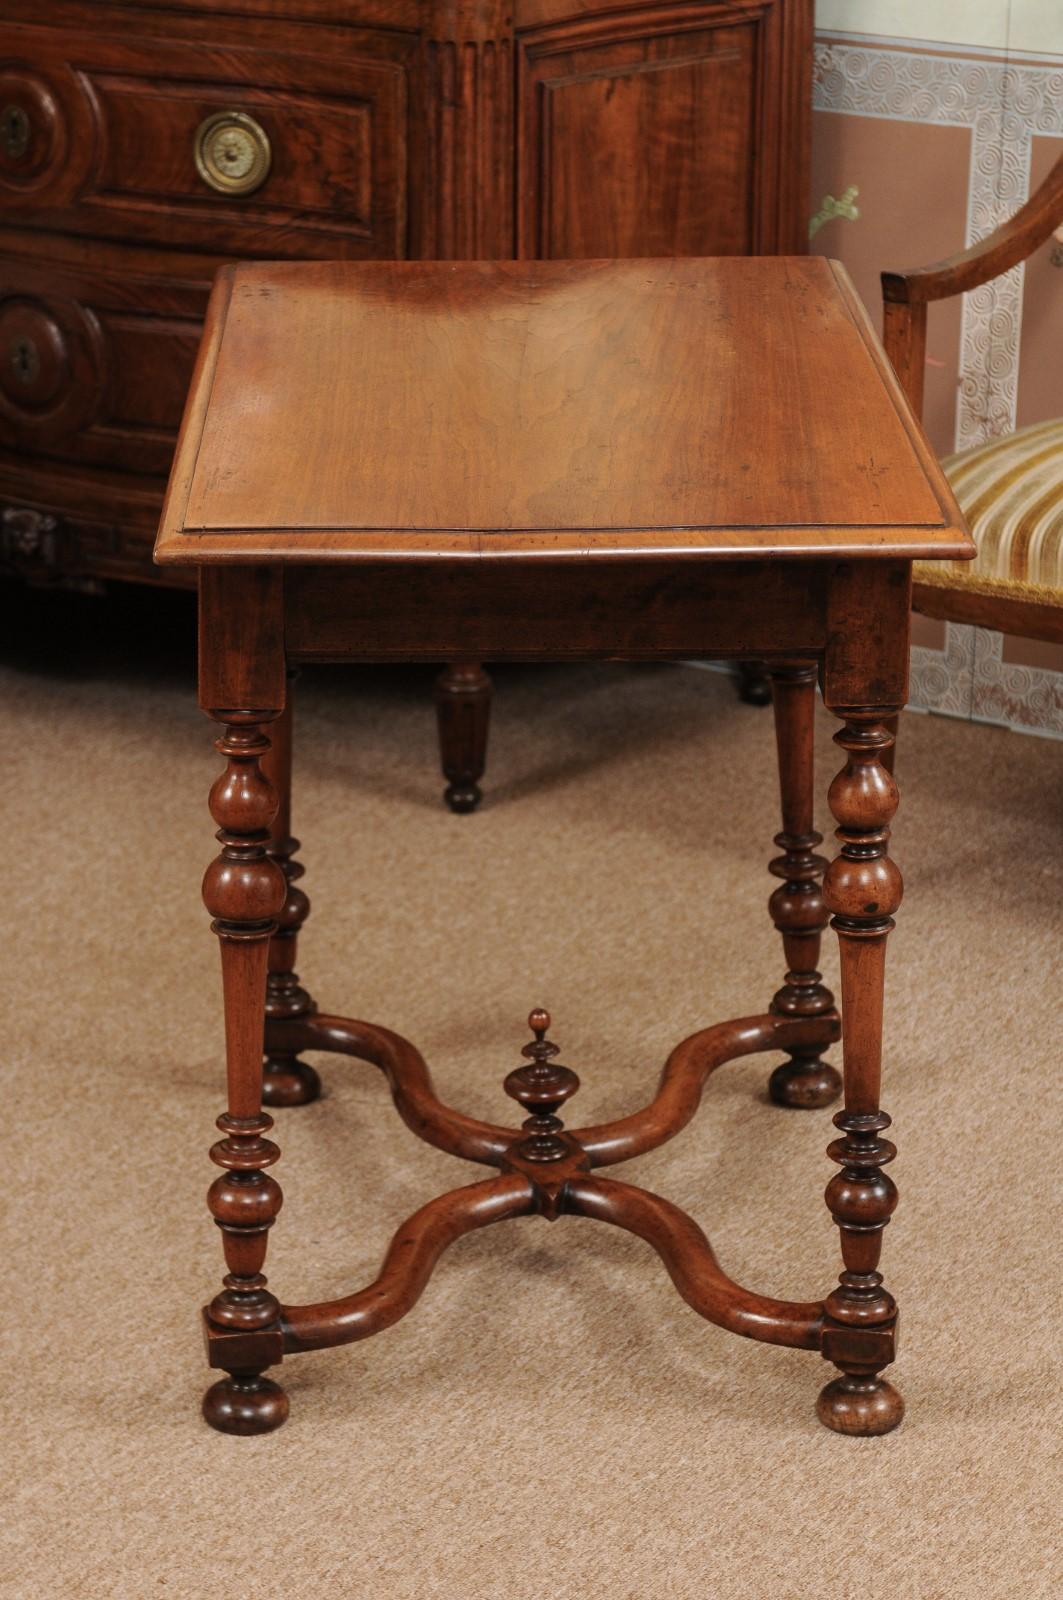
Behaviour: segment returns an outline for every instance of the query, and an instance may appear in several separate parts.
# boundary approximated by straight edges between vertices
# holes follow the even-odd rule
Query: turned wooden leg
[[[769,871],[782,881],[769,898],[769,911],[782,937],[787,970],[783,987],[774,995],[770,1010],[785,1016],[814,1017],[834,1010],[834,997],[821,981],[818,965],[822,933],[828,921],[820,880],[827,862],[814,851],[823,838],[813,827],[814,783],[814,724],[817,669],[815,663],[773,663],[769,673],[773,698],[781,798],[782,830],[773,841],[784,853],[770,863]],[[834,1067],[820,1059],[819,1046],[792,1048],[788,1060],[772,1071],[768,1092],[777,1104],[802,1108],[823,1107],[838,1097],[842,1080]]]
[[[229,1374],[209,1389],[203,1403],[204,1418],[219,1431],[240,1434],[264,1433],[280,1425],[288,1413],[287,1397],[279,1386],[261,1374],[281,1357],[280,1308],[262,1272],[269,1230],[282,1204],[281,1188],[265,1170],[280,1156],[277,1146],[266,1137],[273,1121],[261,1108],[263,1027],[269,941],[285,901],[285,877],[267,851],[278,796],[259,765],[270,745],[260,726],[276,717],[276,711],[209,712],[225,728],[215,747],[227,758],[227,769],[211,788],[210,805],[222,851],[204,875],[203,896],[220,943],[224,994],[228,1104],[217,1124],[224,1137],[211,1149],[211,1158],[224,1170],[208,1191],[208,1205],[222,1233],[227,1272],[222,1290],[205,1310],[210,1363]]]
[[[483,795],[478,783],[485,770],[492,687],[488,674],[477,663],[452,663],[441,672],[436,681],[436,704],[442,769],[449,782],[443,794],[447,804],[454,813],[467,813],[475,810]]]
[[[289,1019],[312,1014],[317,1009],[308,992],[301,986],[295,970],[298,934],[310,910],[310,899],[298,884],[305,868],[294,857],[300,842],[291,835],[291,798],[294,672],[288,678],[286,709],[271,728],[270,751],[262,758],[262,768],[278,794],[278,809],[270,830],[269,856],[283,872],[288,890],[269,946],[265,1014],[267,1019]],[[267,1050],[262,1093],[263,1104],[272,1107],[301,1105],[317,1099],[321,1091],[321,1080],[316,1070],[292,1052]]]
[[[890,734],[892,741],[888,749],[884,751],[882,756],[883,764],[890,774],[894,774],[897,749],[897,743],[900,719],[899,714],[891,717],[883,719],[883,725]]]
[[[883,760],[892,739],[881,712],[858,710],[845,712],[845,728],[834,737],[849,759],[830,789],[830,806],[839,826],[840,853],[828,869],[823,889],[840,945],[843,1031],[844,1109],[833,1118],[842,1135],[827,1151],[842,1169],[827,1185],[825,1199],[840,1232],[844,1268],[837,1287],[826,1300],[823,1353],[843,1374],[823,1389],[816,1408],[821,1422],[836,1431],[863,1435],[882,1434],[897,1426],[905,1409],[899,1393],[878,1374],[894,1359],[897,1308],[878,1271],[882,1234],[897,1203],[897,1188],[881,1168],[895,1156],[895,1146],[882,1136],[891,1119],[879,1107],[885,946],[902,893],[901,875],[888,856],[889,824],[898,806],[897,788]]]

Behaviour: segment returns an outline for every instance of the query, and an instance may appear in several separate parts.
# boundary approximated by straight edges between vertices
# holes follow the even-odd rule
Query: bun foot
[[[474,783],[466,786],[451,784],[444,791],[444,800],[451,812],[457,814],[468,814],[476,810],[482,798],[482,791],[478,785]]]
[[[825,1385],[818,1398],[816,1408],[818,1419],[832,1431],[855,1436],[874,1436],[888,1433],[898,1426],[904,1414],[904,1402],[898,1391],[887,1381],[878,1377],[843,1376]]]
[[[310,1103],[320,1097],[322,1086],[320,1076],[313,1067],[294,1057],[266,1057],[261,1098],[263,1105],[270,1108],[295,1106]]]
[[[202,1408],[203,1416],[210,1426],[223,1433],[245,1436],[267,1433],[281,1426],[289,1415],[289,1400],[284,1390],[275,1382],[263,1376],[234,1374],[213,1384],[204,1397]]]
[[[835,1101],[841,1093],[842,1083],[839,1072],[827,1062],[794,1058],[776,1067],[769,1078],[769,1096],[775,1104],[793,1108],[814,1109],[826,1107]]]

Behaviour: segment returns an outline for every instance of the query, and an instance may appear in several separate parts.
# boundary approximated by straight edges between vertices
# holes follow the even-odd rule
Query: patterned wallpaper
[[[1057,0],[981,0],[962,6],[932,0],[819,0],[814,81],[813,250],[845,260],[873,314],[878,315],[880,268],[928,263],[981,237],[1014,211],[1063,150],[1063,5]],[[932,309],[928,345],[927,427],[936,448],[944,454],[1063,412],[1063,273],[1048,247],[1040,258],[956,302]],[[918,619],[911,702],[935,710],[1063,737],[1063,648]]]

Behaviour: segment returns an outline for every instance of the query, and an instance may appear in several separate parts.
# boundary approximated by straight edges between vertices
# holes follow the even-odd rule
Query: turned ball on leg
[[[211,1386],[205,1394],[202,1406],[203,1416],[210,1426],[223,1433],[245,1436],[267,1433],[282,1425],[289,1415],[289,1402],[286,1393],[276,1382],[259,1374],[234,1372]]]
[[[795,1054],[788,1060],[775,1068],[769,1077],[769,1095],[774,1104],[801,1109],[816,1109],[826,1107],[836,1100],[841,1091],[841,1077],[837,1070],[827,1062],[819,1059],[818,1052],[807,1058]]]
[[[845,1374],[825,1385],[817,1400],[816,1410],[819,1420],[833,1431],[854,1436],[877,1436],[891,1431],[898,1426],[904,1416],[904,1402],[896,1388],[886,1380],[874,1375]]]
[[[323,1089],[319,1074],[313,1067],[294,1056],[268,1055],[265,1060],[262,1093],[262,1105],[273,1108],[290,1107],[307,1104],[319,1098]]]

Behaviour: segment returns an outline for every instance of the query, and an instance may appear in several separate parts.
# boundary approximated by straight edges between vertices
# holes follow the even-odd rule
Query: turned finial
[[[535,1034],[536,1044],[541,1044],[551,1025],[550,1015],[544,1008],[536,1007],[530,1013],[528,1019],[528,1027]],[[533,1046],[525,1046],[523,1053],[527,1053],[532,1050]]]
[[[510,1072],[504,1080],[504,1091],[532,1113],[521,1126],[525,1135],[518,1147],[521,1155],[532,1161],[550,1161],[562,1158],[569,1147],[560,1135],[563,1123],[554,1113],[579,1089],[579,1078],[573,1071],[552,1059],[558,1055],[558,1047],[545,1037],[551,1025],[550,1014],[538,1006],[529,1013],[528,1025],[534,1036],[534,1040],[521,1048],[527,1064]]]

